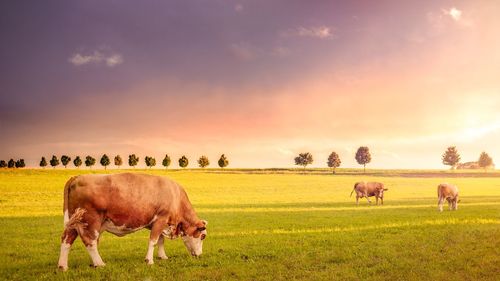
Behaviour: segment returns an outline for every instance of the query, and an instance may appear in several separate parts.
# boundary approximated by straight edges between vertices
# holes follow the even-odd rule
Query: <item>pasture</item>
[[[470,173],[463,177],[450,173],[427,172],[420,174],[416,171],[403,175],[393,171],[382,171],[365,175],[348,172],[335,175],[319,171],[275,173],[239,171],[234,170],[223,173],[195,170],[182,171],[144,170],[134,171],[168,176],[181,184],[189,194],[190,199],[201,218],[208,220],[208,235],[204,245],[204,253],[200,259],[190,258],[180,239],[166,242],[167,260],[155,260],[155,265],[147,266],[144,262],[149,232],[145,230],[123,237],[116,237],[109,233],[104,234],[100,242],[99,251],[107,265],[97,269],[89,267],[91,260],[79,239],[75,242],[69,257],[69,272],[59,272],[57,268],[61,233],[63,228],[62,201],[64,183],[70,176],[83,173],[103,173],[104,171],[72,170],[4,170],[0,171],[0,278],[7,280],[443,280],[498,280],[500,273],[500,179],[497,174]],[[385,195],[385,206],[369,206],[363,198],[358,207],[349,196],[355,181],[382,181],[390,189]],[[446,208],[442,214],[437,211],[436,185],[442,182],[449,182],[459,186],[461,198],[458,211],[451,212]],[[113,170],[105,173],[121,172]]]

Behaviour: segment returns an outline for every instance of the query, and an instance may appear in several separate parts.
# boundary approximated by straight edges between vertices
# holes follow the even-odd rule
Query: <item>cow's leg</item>
[[[151,229],[150,238],[148,246],[148,250],[146,255],[145,260],[148,265],[150,265],[154,264],[153,256],[154,254],[154,248],[158,241],[163,230],[166,226],[166,223],[162,223],[161,220],[157,220],[153,225]]]
[[[359,205],[359,197],[360,196],[356,195],[356,205]]]
[[[448,198],[447,198],[449,209],[450,210],[452,210],[452,203],[450,199]]]
[[[376,196],[376,205],[378,205],[379,198],[380,197]]]
[[[90,217],[89,215],[87,220],[88,222],[87,228],[79,229],[79,233],[82,240],[91,258],[94,267],[98,267],[105,266],[105,264],[102,259],[98,251],[98,242],[100,234],[101,223],[100,222],[100,218],[97,214]]]
[[[165,252],[164,245],[164,241],[165,239],[163,235],[160,235],[158,242],[158,257],[161,259],[168,259],[168,257]]]
[[[65,272],[68,268],[68,258],[71,247],[78,235],[77,231],[74,229],[70,229],[72,230],[65,229],[62,235],[61,240],[60,255],[58,263],[58,267]]]
[[[371,204],[371,200],[369,199],[368,195],[365,195],[366,198],[369,204]]]
[[[444,198],[440,197],[438,199],[438,209],[441,213],[443,210],[443,199]]]
[[[381,203],[382,206],[384,204],[383,200],[383,197],[384,196],[380,197]]]

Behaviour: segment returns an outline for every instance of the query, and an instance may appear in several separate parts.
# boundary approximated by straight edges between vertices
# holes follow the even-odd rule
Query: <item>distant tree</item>
[[[120,167],[123,163],[122,159],[120,155],[116,155],[114,158],[114,165],[118,167]]]
[[[355,158],[358,163],[358,164],[363,165],[364,169],[364,172],[366,172],[366,164],[370,163],[371,161],[371,155],[369,151],[369,148],[365,146],[361,146],[363,147],[359,147],[356,153]]]
[[[106,170],[108,165],[110,165],[110,161],[109,157],[105,154],[101,157],[100,162],[100,163],[105,169]]]
[[[169,154],[166,154],[162,162],[162,165],[166,168],[168,168],[169,167],[171,163],[171,158],[167,155]]]
[[[156,165],[156,161],[154,157],[152,157],[146,156],[145,158],[145,162],[147,167],[151,168]]]
[[[339,155],[335,152],[332,152],[329,156],[327,162],[328,167],[332,168],[333,170],[333,174],[335,174],[335,169],[340,166],[341,162]]]
[[[16,161],[15,166],[17,168],[21,168],[25,167],[25,163],[24,159],[20,159]]]
[[[134,169],[137,164],[138,164],[139,160],[139,159],[135,154],[131,154],[130,156],[129,154],[129,158],[128,160],[129,166],[134,167]]]
[[[486,152],[482,152],[480,155],[478,162],[478,165],[486,170],[486,168],[492,165],[493,165],[493,160]]]
[[[189,161],[187,157],[183,155],[178,161],[179,162],[179,166],[183,168],[186,168],[188,166],[189,162]]]
[[[228,166],[229,163],[225,155],[226,154],[222,154],[219,159],[218,162],[219,167],[223,168],[227,166]]]
[[[44,168],[48,165],[47,161],[45,157],[42,157],[40,162],[39,165],[40,167]]]
[[[8,162],[7,166],[9,167],[7,168],[14,168],[15,166],[15,161],[12,159],[11,158]]]
[[[451,169],[454,169],[456,165],[457,164],[458,164],[460,160],[460,156],[455,146],[451,146],[450,148],[449,146],[442,156],[442,162],[444,165],[448,165],[451,166]]]
[[[0,168],[6,168],[7,166],[7,162],[4,160],[0,160]]]
[[[71,157],[67,156],[68,155],[65,155],[61,156],[61,161],[62,165],[66,168],[67,164],[71,161]]]
[[[210,163],[208,158],[206,156],[202,156],[197,160],[199,161],[197,161],[200,168],[204,168],[208,166],[209,166]]]
[[[50,161],[50,165],[55,169],[56,166],[59,165],[59,158],[58,160],[57,156],[53,155]]]
[[[95,164],[96,160],[96,159],[91,156],[86,156],[85,165],[90,168]]]
[[[82,165],[82,161],[80,157],[81,156],[76,156],[74,160],[73,161],[74,166],[78,168]]]
[[[313,157],[311,153],[307,152],[305,153],[301,153],[294,159],[295,161],[295,165],[303,166],[303,167],[305,171],[306,166],[313,163]]]

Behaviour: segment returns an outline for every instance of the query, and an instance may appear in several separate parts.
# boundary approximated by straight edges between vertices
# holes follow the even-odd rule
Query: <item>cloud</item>
[[[446,15],[450,16],[453,20],[458,21],[460,20],[462,15],[462,11],[457,9],[458,8],[452,7],[451,9],[447,10],[444,9],[443,12]]]
[[[463,11],[458,9],[454,7],[453,7],[449,9],[443,9],[442,12],[444,16],[448,16],[455,22],[464,27],[471,27],[475,24],[474,23],[471,18],[465,17],[463,15]]]
[[[259,50],[255,47],[247,43],[241,42],[239,43],[235,43],[231,45],[230,44],[229,50],[232,55],[237,58],[241,60],[246,61],[252,60],[256,58],[259,52]]]
[[[275,47],[271,52],[272,55],[278,57],[286,57],[290,55],[291,54],[291,50],[289,48],[283,47]]]
[[[244,8],[245,7],[241,4],[237,4],[234,6],[234,10],[237,12],[242,12]]]
[[[80,66],[90,64],[99,64],[104,63],[109,67],[113,67],[120,64],[124,62],[123,56],[117,53],[106,54],[101,51],[96,50],[92,53],[88,54],[74,53],[67,61],[76,66]]]
[[[325,39],[329,38],[333,36],[333,32],[332,28],[325,26],[308,27],[304,27],[300,26],[300,27],[288,30],[282,33],[281,35],[285,37],[309,37],[321,39]]]
[[[114,54],[106,58],[106,62],[107,66],[112,67],[120,64],[123,63],[123,57],[119,54]]]

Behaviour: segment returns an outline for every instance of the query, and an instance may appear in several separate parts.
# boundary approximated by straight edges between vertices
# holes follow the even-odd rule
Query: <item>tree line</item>
[[[451,166],[451,169],[454,169],[460,160],[460,155],[457,150],[455,146],[452,146],[447,148],[447,149],[442,156],[442,164]],[[355,154],[355,158],[358,164],[363,165],[364,173],[366,170],[366,164],[371,163],[371,155],[368,147],[364,146],[360,146]],[[311,153],[307,152],[305,153],[300,153],[295,159],[295,165],[303,166],[305,170],[307,165],[313,164],[313,157]],[[483,151],[480,155],[477,162],[478,166],[485,169],[493,164],[493,160],[487,153]],[[332,168],[334,174],[336,168],[340,166],[341,162],[339,155],[335,152],[332,152],[327,159],[327,166]]]
[[[55,154],[47,161],[46,157],[42,157],[38,165],[43,168],[50,166],[54,168],[61,164],[65,168],[72,162],[75,167],[78,168],[84,164],[85,166],[90,168],[96,164],[97,159],[89,155],[88,155],[83,159],[77,156],[73,159],[67,155],[62,155],[59,159]],[[22,168],[26,166],[23,158],[22,159],[15,161],[11,159],[7,162],[0,159],[0,168]],[[128,155],[128,166],[135,168],[140,161],[140,158],[134,154]],[[209,157],[202,155],[197,162],[199,167],[204,168],[210,165]],[[103,154],[99,162],[105,169],[111,164],[111,160],[107,154]],[[147,167],[151,168],[156,166],[156,158],[149,156],[145,156],[144,161]],[[229,162],[225,154],[222,154],[217,163],[220,168],[228,167]],[[189,161],[187,157],[184,155],[178,159],[179,167],[184,168],[188,167]],[[167,153],[160,164],[166,168],[168,168],[171,164],[171,158]],[[114,165],[120,168],[123,164],[123,160],[120,155],[116,155],[113,159]]]
[[[459,164],[461,157],[458,151],[455,146],[451,146],[446,149],[442,156],[442,163],[445,165],[449,165],[452,170],[456,168],[457,164]],[[485,151],[481,152],[477,161],[478,166],[486,170],[489,167],[493,165],[493,160]]]
[[[0,160],[0,168],[22,168],[26,166],[25,164],[25,160],[23,159],[16,160],[12,159],[8,160],[10,161]]]
[[[363,165],[364,173],[366,170],[366,164],[371,163],[371,155],[368,147],[364,146],[360,146],[355,154],[355,158],[359,165]],[[305,170],[306,166],[312,164],[314,160],[312,154],[308,152],[301,153],[296,157],[294,158],[295,162],[295,165],[303,166]],[[337,167],[341,166],[341,160],[339,155],[335,152],[331,152],[327,159],[327,166],[331,168],[334,174]]]
[[[451,146],[446,149],[442,156],[442,164],[451,166],[451,169],[455,169],[461,158],[459,153],[455,146]],[[44,157],[42,157],[39,166],[43,168],[47,167],[49,164],[54,168],[61,164],[66,168],[71,162],[72,158],[67,155],[62,155],[60,159],[54,155],[49,161]],[[369,148],[365,146],[360,146],[355,154],[355,158],[358,164],[363,165],[364,173],[366,170],[366,165],[370,163],[372,159]],[[295,159],[295,165],[303,166],[304,169],[314,161],[311,152],[300,153]],[[88,155],[84,160],[77,155],[72,162],[75,167],[79,168],[83,164],[90,168],[96,164],[96,159]],[[17,160],[11,159],[8,161],[0,160],[0,168],[22,168],[26,166],[23,158]],[[331,152],[327,159],[327,166],[331,168],[334,174],[337,167],[341,166],[341,160],[339,156],[336,152]],[[480,155],[477,162],[478,166],[485,169],[493,164],[493,160],[484,150]],[[140,158],[134,154],[128,155],[128,165],[135,168],[140,161]],[[198,167],[204,168],[210,165],[209,158],[203,155],[197,161]],[[146,166],[150,168],[156,166],[156,158],[147,155],[144,159]],[[99,163],[106,169],[111,164],[111,160],[105,153],[100,159]],[[224,153],[222,154],[217,163],[220,168],[225,168],[229,163]],[[188,167],[189,163],[189,159],[184,155],[178,159],[179,167],[184,168]],[[171,159],[167,153],[160,164],[166,168],[171,165]],[[113,160],[115,166],[120,167],[124,164],[120,155],[116,155]]]

